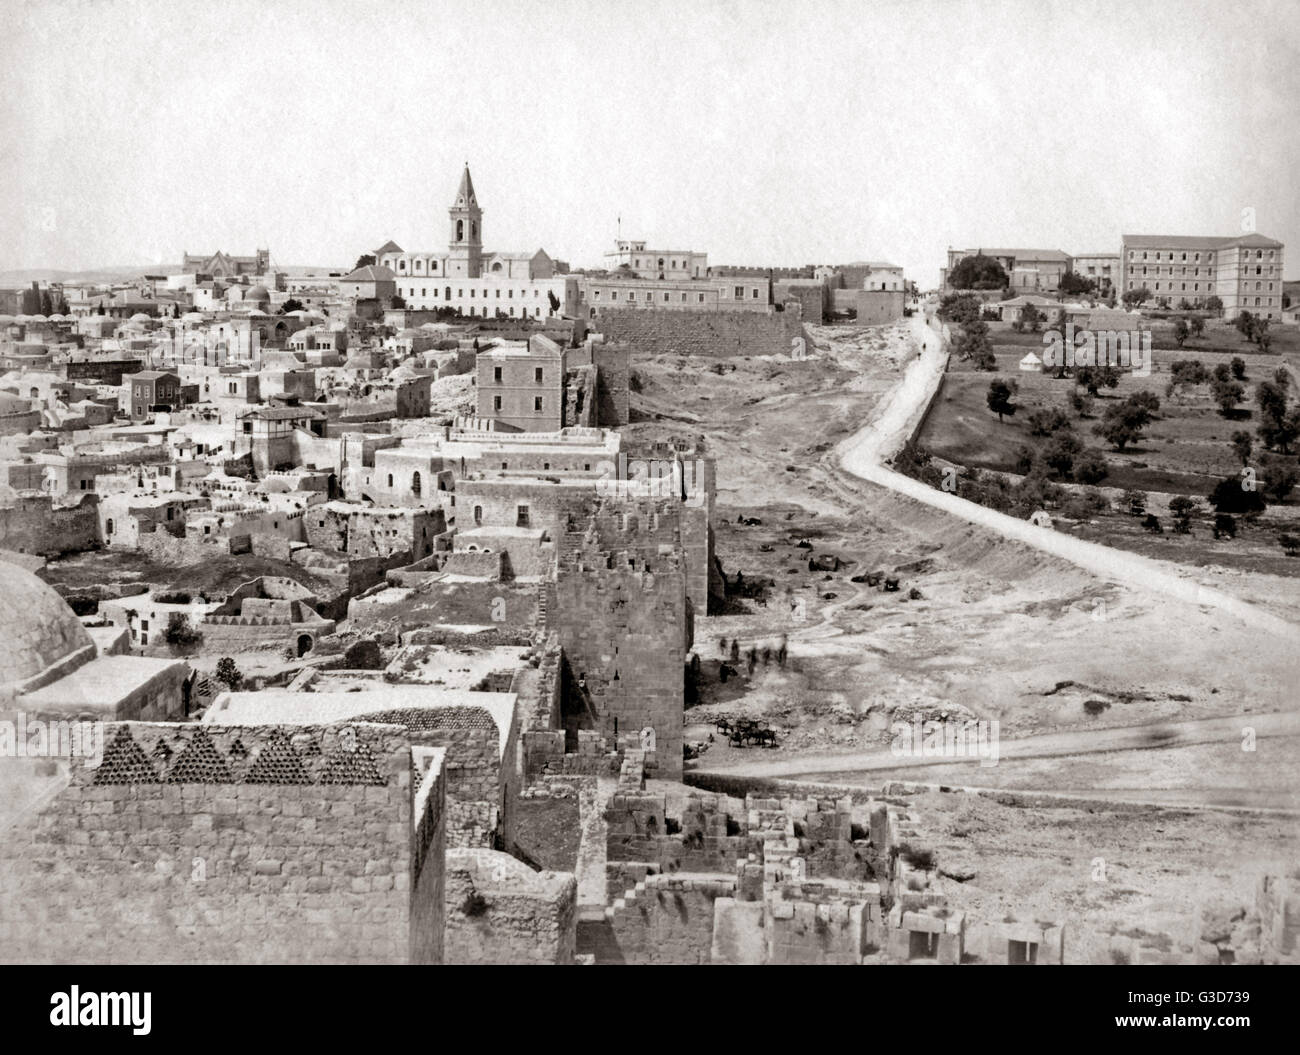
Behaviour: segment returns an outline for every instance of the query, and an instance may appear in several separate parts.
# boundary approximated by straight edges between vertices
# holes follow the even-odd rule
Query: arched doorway
[[[302,657],[313,648],[313,642],[312,637],[308,634],[300,634],[297,640],[297,656]]]

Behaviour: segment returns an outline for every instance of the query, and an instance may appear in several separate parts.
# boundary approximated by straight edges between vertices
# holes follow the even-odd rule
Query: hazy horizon
[[[473,172],[488,250],[545,250],[577,267],[600,267],[618,232],[660,248],[703,250],[711,263],[774,266],[890,259],[926,288],[936,283],[947,247],[1023,246],[1117,253],[1122,233],[1235,235],[1249,207],[1259,232],[1300,247],[1300,209],[1289,183],[1300,168],[1294,113],[1300,98],[1300,30],[1293,5],[1263,0],[1230,6],[1205,3],[815,3],[512,4],[213,3],[199,6],[57,0],[13,5],[0,49],[6,93],[0,178],[12,189],[0,211],[0,270],[89,270],[179,262],[183,251],[246,254],[267,246],[278,265],[342,268],[391,238],[410,251],[446,248],[448,207],[465,161]]]

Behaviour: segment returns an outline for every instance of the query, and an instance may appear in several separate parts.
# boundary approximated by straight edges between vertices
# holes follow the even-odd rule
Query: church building
[[[576,278],[558,273],[554,260],[545,252],[484,252],[483,243],[482,210],[478,203],[467,164],[450,210],[449,248],[443,252],[405,252],[392,241],[375,251],[376,264],[393,271],[397,293],[411,309],[455,308],[465,316],[532,318],[538,319],[576,314],[578,307],[578,284]]]

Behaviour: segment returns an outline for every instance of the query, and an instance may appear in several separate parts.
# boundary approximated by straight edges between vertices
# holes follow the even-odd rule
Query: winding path
[[[928,407],[944,374],[947,358],[947,332],[940,324],[913,316],[913,330],[921,352],[909,365],[902,379],[886,397],[881,411],[873,421],[836,447],[835,457],[846,472],[954,515],[1004,536],[1068,561],[1100,577],[1130,588],[1166,594],[1182,601],[1223,611],[1258,629],[1295,641],[1300,638],[1300,626],[1240,599],[1200,583],[1188,571],[1177,566],[1040,527],[939,490],[888,468],[887,463],[902,447]]]

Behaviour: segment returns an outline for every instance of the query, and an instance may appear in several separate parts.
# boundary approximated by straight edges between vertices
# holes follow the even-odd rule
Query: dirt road
[[[1300,636],[1300,626],[1199,582],[1192,571],[1135,554],[1065,535],[989,509],[886,468],[885,462],[899,450],[925,410],[942,377],[947,357],[947,340],[934,323],[913,316],[914,333],[921,352],[889,395],[874,420],[841,444],[834,454],[846,472],[940,509],[1072,563],[1104,579],[1134,589],[1162,593],[1187,603],[1223,611],[1262,631],[1293,642]]]
[[[1273,737],[1300,735],[1300,712],[1277,712],[1182,721],[1149,723],[1136,726],[1088,729],[998,741],[998,761],[1005,761],[1184,746],[1206,743],[1245,742],[1248,728],[1254,740]],[[773,778],[804,778],[814,774],[904,770],[952,764],[981,765],[978,757],[898,755],[887,747],[866,751],[809,755],[789,759],[763,758],[756,748],[745,759],[733,765],[699,766],[693,772]]]

